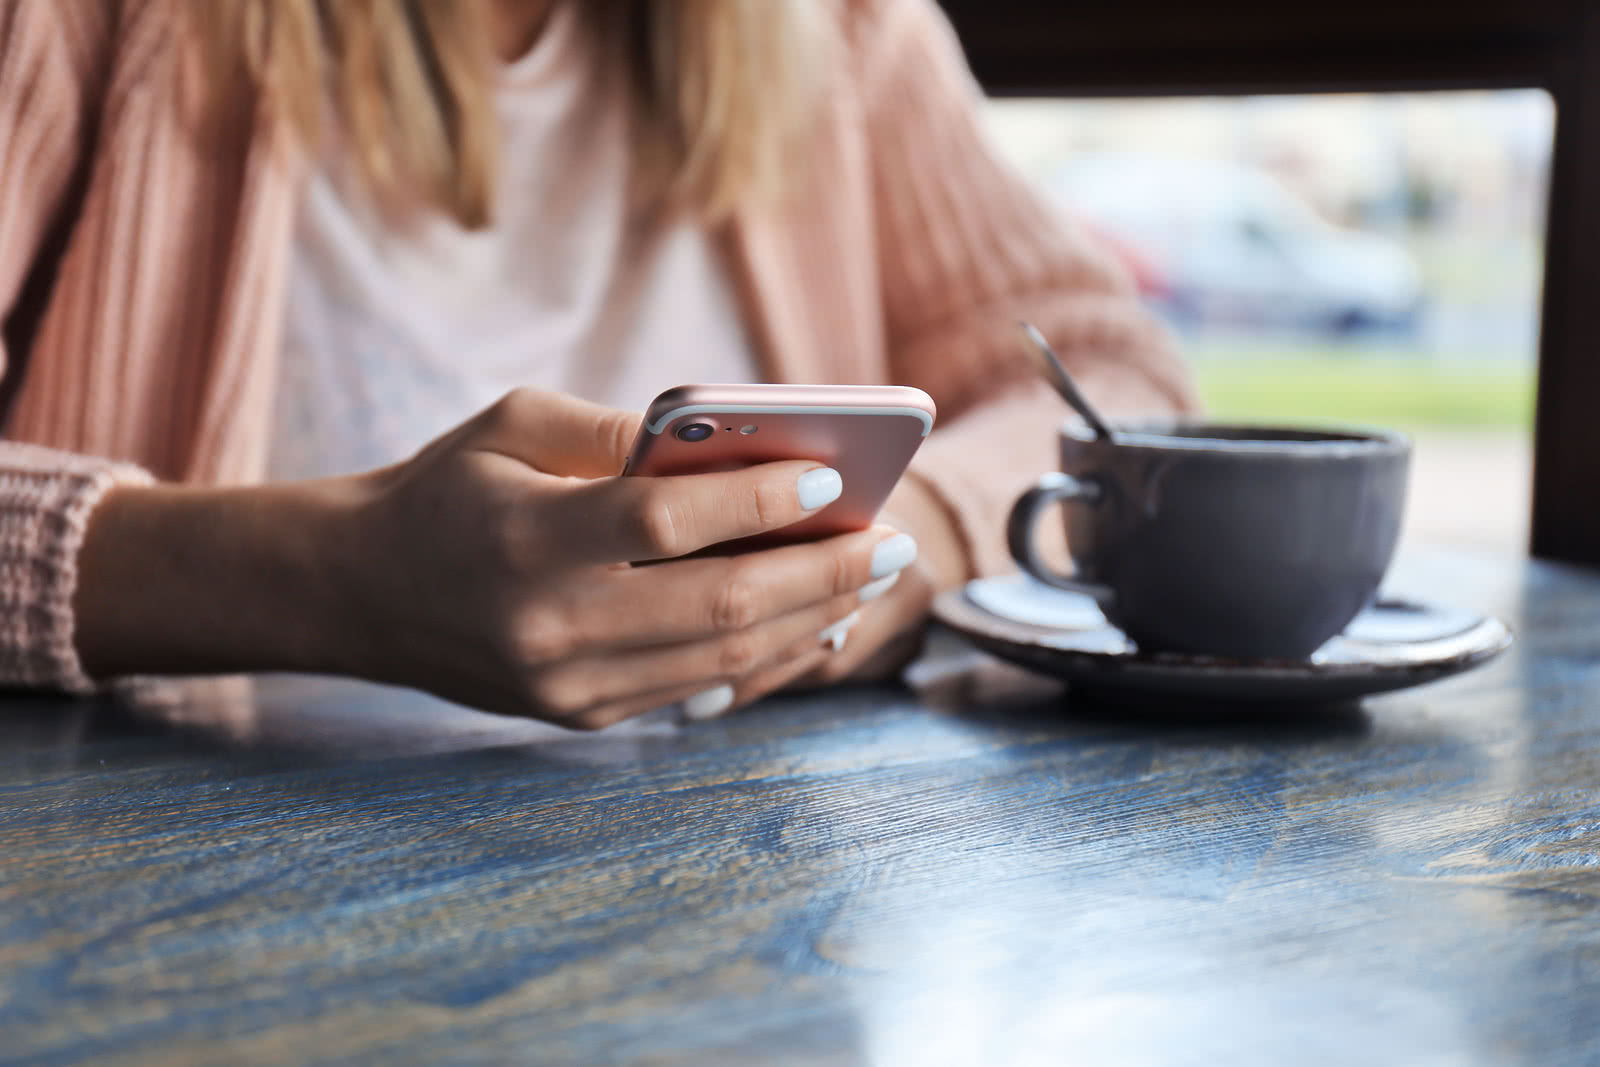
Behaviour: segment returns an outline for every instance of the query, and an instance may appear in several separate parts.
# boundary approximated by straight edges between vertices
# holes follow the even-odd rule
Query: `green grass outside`
[[[1465,429],[1530,430],[1533,416],[1534,376],[1532,367],[1502,362],[1435,364],[1413,351],[1353,353],[1336,347],[1314,348],[1252,349],[1248,355],[1224,354],[1195,345],[1189,351],[1208,414],[1218,419],[1375,424],[1401,428],[1442,427]]]

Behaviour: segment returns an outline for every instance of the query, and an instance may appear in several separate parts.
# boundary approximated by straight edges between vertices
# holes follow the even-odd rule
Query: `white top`
[[[492,229],[471,232],[435,213],[404,234],[386,230],[356,183],[332,159],[309,178],[296,223],[269,475],[278,480],[364,470],[398,461],[518,385],[534,385],[637,411],[662,389],[689,382],[751,382],[759,373],[724,263],[701,227],[683,217],[645,227],[627,225],[629,155],[628,114],[617,73],[598,61],[572,4],[560,4],[530,53],[505,68],[497,99],[502,131],[500,193]]]

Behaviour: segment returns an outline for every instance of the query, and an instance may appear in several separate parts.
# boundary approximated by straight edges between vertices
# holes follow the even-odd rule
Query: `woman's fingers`
[[[579,646],[606,645],[628,647],[669,644],[737,634],[759,624],[838,597],[855,597],[858,604],[880,596],[917,557],[914,539],[884,526],[819,542],[773,548],[732,557],[682,560],[649,567],[607,572],[605,580],[580,591],[567,616]]]
[[[717,718],[747,706],[827,669],[828,665],[839,658],[839,649],[832,641],[798,641],[771,663],[736,681],[701,690],[681,703],[686,717],[696,720]],[[863,616],[872,614],[870,608],[854,613],[841,628],[847,634]]]
[[[716,717],[747,706],[792,684],[795,680],[812,674],[823,667],[835,654],[830,648],[812,646],[797,649],[792,657],[780,661],[744,679],[734,687],[734,696],[728,707],[715,715],[702,716],[706,718]]]
[[[512,390],[449,436],[472,448],[502,454],[548,474],[565,477],[606,478],[620,474],[641,420],[641,415],[594,404],[569,395],[530,388]]]
[[[594,706],[564,717],[543,715],[539,716],[559,725],[579,730],[598,730],[656,709],[685,703],[704,693],[706,689],[697,685],[683,685],[636,695],[620,700]]]
[[[701,689],[712,688],[721,681],[737,681],[785,658],[791,649],[822,646],[858,613],[858,598],[853,594],[833,598],[742,630],[684,644],[664,645],[563,662],[541,671],[533,683],[534,704],[552,715],[567,716],[645,693],[697,683]]]
[[[599,729],[650,710],[670,704],[679,704],[688,718],[707,719],[719,717],[779,690],[820,667],[832,653],[814,641],[803,641],[792,646],[776,660],[759,671],[741,680],[720,682],[698,687],[681,687],[596,707],[561,722],[581,729]]]
[[[812,672],[792,680],[791,684],[799,688],[832,686],[846,679],[865,682],[888,681],[899,677],[904,667],[920,653],[926,637],[920,628],[897,628],[894,615],[887,611],[880,613],[864,613],[862,623],[836,654],[819,663]]]
[[[808,517],[839,498],[843,484],[837,471],[806,461],[782,461],[726,472],[663,477],[618,477],[573,487],[560,514],[577,522],[564,531],[582,556],[594,563],[642,562],[685,556],[719,544],[777,530]],[[545,514],[538,521],[551,521]]]
[[[743,680],[707,681],[668,687],[597,705],[566,716],[541,716],[576,729],[597,730],[661,707],[678,704],[688,717],[698,719],[713,718],[750,703],[789,684],[795,679],[813,672],[832,654],[815,639],[803,639],[788,647],[772,662]]]

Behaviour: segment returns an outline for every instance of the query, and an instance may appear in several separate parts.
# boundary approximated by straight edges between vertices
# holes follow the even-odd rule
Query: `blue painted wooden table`
[[[475,1062],[704,1064],[725,1062],[918,1064],[1261,1063],[1583,1064],[1600,1060],[1600,577],[1519,562],[1431,556],[1409,559],[1394,588],[1501,614],[1520,631],[1512,652],[1476,673],[1337,713],[1284,710],[1218,721],[1085,708],[1057,687],[947,645],[918,667],[923,689],[862,688],[784,699],[728,721],[684,727],[661,717],[612,734],[568,736],[382,689],[290,679],[196,692],[159,710],[15,698],[0,704],[0,1058],[12,1063]]]

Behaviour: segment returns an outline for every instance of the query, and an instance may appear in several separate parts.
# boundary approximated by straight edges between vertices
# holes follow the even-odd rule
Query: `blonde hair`
[[[419,198],[473,227],[488,223],[496,192],[497,140],[493,99],[495,58],[490,46],[484,0],[183,0],[199,55],[208,114],[227,114],[241,71],[264,92],[303,144],[320,145],[330,102],[342,142],[373,192],[383,198]],[[636,121],[636,177],[643,195],[678,201],[715,223],[745,198],[778,195],[787,155],[811,113],[822,67],[819,0],[556,0],[579,3],[592,28],[615,53],[627,72]]]

